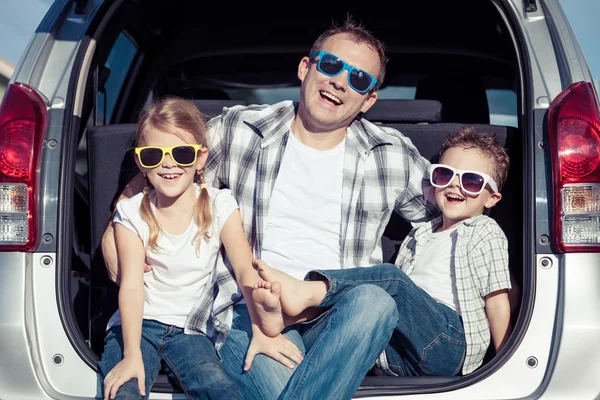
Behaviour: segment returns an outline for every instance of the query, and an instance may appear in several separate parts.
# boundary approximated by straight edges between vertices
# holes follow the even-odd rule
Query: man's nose
[[[337,89],[345,92],[347,90],[348,82],[348,72],[349,71],[346,70],[342,71],[339,75],[332,77],[331,77],[330,81],[333,86]]]

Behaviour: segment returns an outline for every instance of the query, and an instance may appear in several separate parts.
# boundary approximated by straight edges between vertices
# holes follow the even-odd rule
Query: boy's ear
[[[493,193],[488,199],[484,205],[487,209],[491,208],[496,205],[496,203],[500,201],[502,197],[503,196],[499,193]]]

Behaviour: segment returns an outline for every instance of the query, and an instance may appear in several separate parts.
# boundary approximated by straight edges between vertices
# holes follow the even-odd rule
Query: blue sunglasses
[[[351,88],[357,92],[363,94],[370,90],[377,82],[377,79],[367,72],[352,66],[333,54],[323,51],[319,51],[312,53],[309,57],[312,61],[315,57],[319,57],[317,68],[320,72],[327,76],[333,77],[341,74],[344,70],[348,70],[348,83]]]

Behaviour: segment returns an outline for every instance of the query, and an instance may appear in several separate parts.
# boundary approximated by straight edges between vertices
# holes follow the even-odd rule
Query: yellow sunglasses
[[[202,149],[202,144],[186,144],[167,147],[153,146],[136,147],[135,152],[139,160],[142,167],[147,168],[156,168],[162,163],[166,154],[169,154],[172,160],[179,166],[185,167],[193,165],[196,161],[198,152]]]

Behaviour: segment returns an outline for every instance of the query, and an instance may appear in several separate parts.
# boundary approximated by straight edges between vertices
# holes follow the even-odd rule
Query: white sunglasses
[[[430,183],[435,187],[444,188],[450,185],[456,175],[459,174],[459,182],[463,191],[474,196],[479,195],[488,183],[494,194],[495,193],[499,192],[496,182],[489,175],[477,171],[457,169],[445,164],[432,164],[430,168]]]

